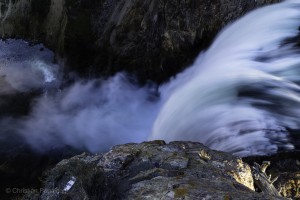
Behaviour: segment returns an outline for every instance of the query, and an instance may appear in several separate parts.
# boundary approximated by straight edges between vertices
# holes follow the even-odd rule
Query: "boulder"
[[[241,159],[230,154],[210,149],[200,143],[194,142],[172,142],[167,144],[163,141],[153,141],[136,144],[129,144],[114,146],[109,152],[102,154],[91,154],[85,153],[62,161],[54,168],[48,172],[41,193],[26,195],[24,199],[45,199],[49,200],[60,199],[171,199],[280,199],[282,198],[255,192],[254,188],[252,175],[250,166],[242,161]]]

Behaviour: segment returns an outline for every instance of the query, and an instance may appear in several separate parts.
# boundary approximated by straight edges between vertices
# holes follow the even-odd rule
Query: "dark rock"
[[[276,188],[281,188],[281,195],[285,197],[299,199],[300,197],[300,156],[299,151],[294,151],[292,152],[284,152],[278,153],[274,155],[268,156],[254,156],[243,158],[244,161],[252,166],[256,162],[260,164],[264,161],[270,161],[270,165],[267,170],[267,172],[271,177],[272,179],[278,176],[278,180],[273,183]]]
[[[24,199],[96,199],[210,199],[281,199],[281,197],[276,197],[261,193],[254,192],[253,180],[250,167],[240,159],[227,153],[212,150],[199,143],[191,142],[173,142],[166,144],[162,141],[156,141],[152,142],[146,142],[139,144],[128,144],[115,146],[107,153],[94,155],[88,154],[84,154],[62,161],[53,169],[49,172],[45,181],[41,194],[35,194],[26,195]]]
[[[95,20],[98,41],[98,45],[97,63],[107,67],[110,74],[122,70],[134,72],[144,80],[150,79],[157,82],[161,82],[174,75],[192,63],[201,50],[206,49],[220,29],[233,20],[238,18],[246,12],[256,7],[276,1],[234,1],[230,0],[222,1],[198,1],[194,0],[176,1],[159,1],[155,0],[139,1],[130,1],[122,0],[120,1],[108,1],[103,4],[101,11],[96,15]]]
[[[20,136],[6,130],[1,129],[0,138],[0,199],[16,199],[21,196],[22,196],[30,191],[40,191],[41,186],[42,182],[43,173],[51,169],[60,161],[64,158],[69,158],[79,153],[76,150],[66,147],[62,149],[54,149],[50,151],[45,154],[41,154],[34,151],[28,146]]]
[[[55,51],[58,57],[66,57],[69,69],[77,72],[84,76],[106,76],[125,70],[136,74],[140,80],[145,81],[149,79],[161,83],[191,64],[200,51],[207,47],[222,27],[236,19],[252,9],[263,5],[281,1],[279,0],[232,0],[218,1],[210,0],[206,1],[188,0],[181,1],[135,0],[131,1],[123,0],[31,0],[18,0],[12,1],[0,0],[1,13],[0,18],[0,32],[3,38],[8,37],[17,37],[45,43],[47,47]]]

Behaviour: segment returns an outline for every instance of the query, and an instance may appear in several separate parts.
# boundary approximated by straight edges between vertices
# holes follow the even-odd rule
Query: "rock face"
[[[209,0],[205,1],[191,0],[178,1],[158,0],[31,0],[0,0],[0,34],[4,37],[20,37],[43,43],[55,51],[58,56],[67,58],[67,64],[73,70],[87,76],[104,75],[111,75],[118,71],[123,70],[136,73],[141,80],[150,79],[159,82],[164,81],[190,64],[199,52],[207,47],[218,32],[225,25],[254,8],[281,0],[229,0],[219,1]]]
[[[52,170],[48,174],[40,194],[27,194],[24,199],[132,199],[225,199],[282,199],[280,198],[254,192],[253,180],[250,167],[240,159],[227,153],[211,150],[200,143],[188,142],[172,142],[166,145],[164,141],[155,141],[138,144],[130,144],[115,146],[108,153],[94,155],[84,154],[62,161]]]

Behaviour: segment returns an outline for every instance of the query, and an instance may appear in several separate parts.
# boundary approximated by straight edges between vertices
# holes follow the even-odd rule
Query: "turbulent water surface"
[[[51,87],[53,92],[43,95],[34,101],[31,113],[27,116],[16,119],[11,119],[2,126],[8,126],[21,135],[36,149],[43,151],[53,147],[68,145],[80,148],[86,148],[92,152],[104,150],[113,145],[130,142],[138,142],[155,139],[162,139],[167,141],[178,140],[188,140],[202,142],[212,148],[232,152],[242,156],[249,155],[274,153],[279,149],[293,149],[296,142],[291,140],[292,136],[289,131],[300,129],[300,86],[300,54],[297,45],[300,21],[300,2],[294,0],[258,9],[250,13],[224,29],[218,36],[207,51],[201,53],[192,66],[159,88],[159,98],[153,86],[139,87],[131,83],[125,74],[119,74],[106,80],[79,80],[68,88],[58,89],[61,75],[56,64],[51,64],[54,55],[48,50],[41,51],[42,46],[36,46],[32,47],[20,40],[10,40],[0,43],[0,74],[2,78],[1,93],[18,92],[27,92],[36,88],[42,88],[46,92]]]

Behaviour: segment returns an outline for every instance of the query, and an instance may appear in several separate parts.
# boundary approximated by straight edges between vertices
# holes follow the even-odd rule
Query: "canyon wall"
[[[136,74],[141,81],[152,80],[158,82],[163,82],[191,64],[200,51],[206,49],[222,27],[243,15],[250,10],[271,3],[279,2],[279,0],[210,0],[206,1],[190,0],[173,1],[167,0],[37,0],[0,0],[0,37],[5,38],[20,38],[27,39],[33,42],[41,42],[54,51],[58,58],[64,58],[67,68],[78,73],[82,76],[108,76],[120,71],[126,71]]]

